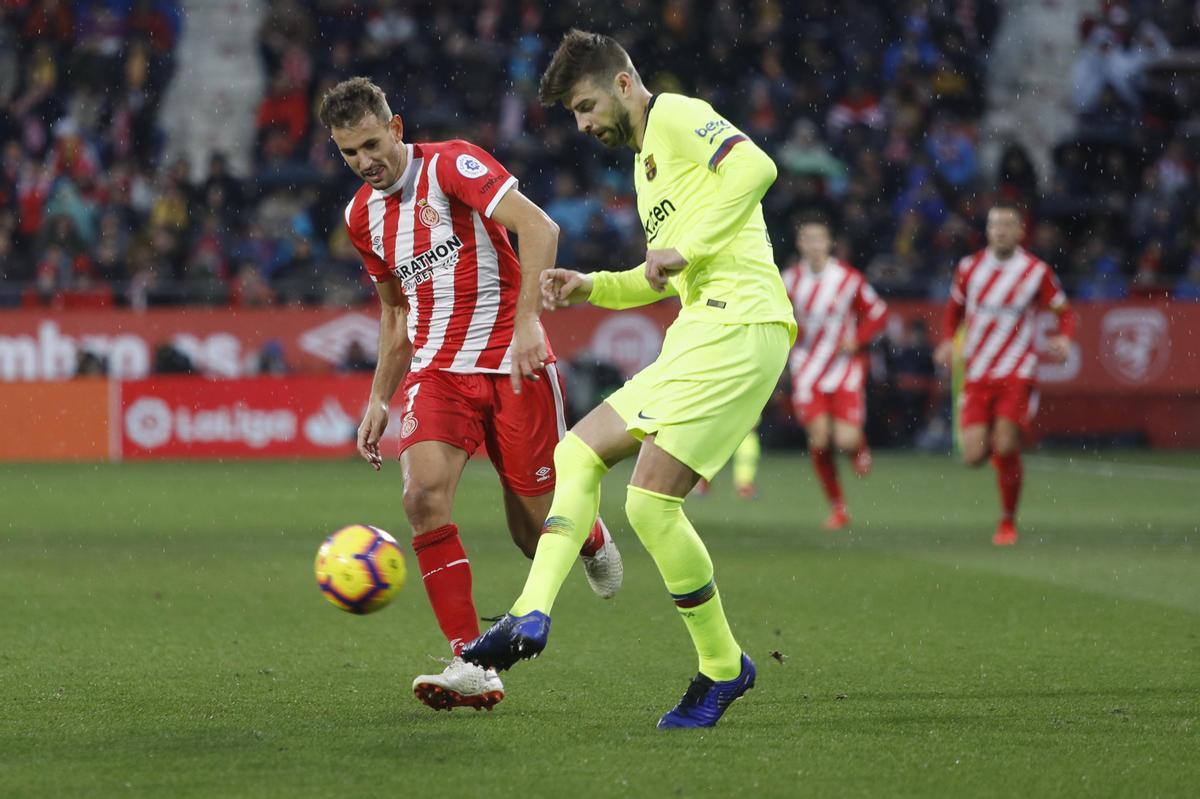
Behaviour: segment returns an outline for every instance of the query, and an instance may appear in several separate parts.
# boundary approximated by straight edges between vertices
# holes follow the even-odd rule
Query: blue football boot
[[[460,654],[464,660],[488,668],[493,668],[499,671],[507,670],[520,660],[534,658],[542,652],[547,643],[551,621],[550,617],[539,611],[533,611],[520,617],[506,614],[475,640],[466,645]]]
[[[661,717],[657,725],[659,729],[710,727],[715,725],[729,706],[755,685],[757,667],[744,652],[741,657],[741,673],[733,680],[719,682],[699,673],[692,681],[679,704]]]

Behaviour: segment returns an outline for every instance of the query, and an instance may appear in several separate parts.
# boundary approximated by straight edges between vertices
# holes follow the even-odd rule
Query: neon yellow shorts
[[[636,439],[653,433],[657,445],[706,479],[713,479],[756,423],[763,408],[773,392],[787,360],[794,333],[785,323],[770,323],[735,325],[678,319],[668,328],[660,356],[605,400],[617,412]]]

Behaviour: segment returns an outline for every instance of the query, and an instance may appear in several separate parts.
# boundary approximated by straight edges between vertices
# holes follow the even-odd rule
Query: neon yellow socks
[[[580,548],[595,522],[599,506],[601,480],[608,470],[599,456],[577,436],[568,432],[555,448],[554,459],[556,474],[555,495],[539,541],[533,562],[523,592],[509,612],[518,616],[537,610],[549,614],[562,584],[579,554]]]
[[[741,649],[730,631],[713,578],[713,566],[707,550],[681,508],[684,500],[629,485],[626,506],[626,512],[631,525],[654,560],[688,630],[698,654],[700,672],[717,681],[734,680],[741,672]]]

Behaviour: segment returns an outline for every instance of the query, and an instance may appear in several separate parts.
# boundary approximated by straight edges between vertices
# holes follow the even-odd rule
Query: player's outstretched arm
[[[408,371],[413,353],[413,348],[407,332],[407,312],[399,281],[390,280],[376,284],[381,306],[378,358],[366,412],[357,434],[357,447],[360,454],[377,472],[382,466],[379,443],[388,423],[388,405]]]
[[[657,287],[649,282],[646,262],[631,269],[620,271],[609,271],[595,272],[588,276],[593,283],[588,299],[590,303],[598,307],[617,310],[648,305],[668,297],[678,296],[676,289],[669,283],[664,283]]]
[[[547,311],[587,302],[593,289],[592,279],[586,274],[572,270],[559,268],[543,271],[540,282],[543,306]]]
[[[541,277],[555,263],[559,230],[557,224],[539,207],[514,188],[505,194],[493,211],[492,218],[518,236],[519,259],[521,266],[521,284],[517,304],[512,351],[512,385],[514,392],[520,393],[522,379],[539,380],[537,373],[543,366],[548,354],[544,335],[538,320],[541,304]]]

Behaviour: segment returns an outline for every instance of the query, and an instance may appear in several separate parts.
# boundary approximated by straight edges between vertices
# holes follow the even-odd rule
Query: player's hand
[[[854,336],[848,334],[843,339],[840,345],[840,348],[843,353],[849,355],[854,355],[858,353],[860,348],[858,342]]]
[[[542,329],[536,318],[531,316],[525,319],[519,319],[515,325],[512,346],[512,371],[510,377],[513,391],[518,395],[521,391],[522,380],[527,379],[536,381],[540,379],[538,373],[543,368],[548,354]]]
[[[687,266],[687,262],[679,252],[673,248],[657,250],[647,250],[645,272],[647,281],[655,291],[660,292],[665,290],[670,276],[681,271]]]
[[[1066,362],[1070,354],[1071,343],[1069,337],[1062,335],[1055,335],[1048,338],[1045,352],[1046,360],[1052,363],[1060,364]]]
[[[380,471],[382,464],[379,443],[388,423],[388,411],[387,404],[381,401],[372,400],[358,430],[357,439],[357,449],[361,456],[371,464],[376,471]]]
[[[593,281],[589,276],[577,271],[552,267],[542,272],[540,278],[540,285],[544,309],[550,310],[586,302],[590,296],[593,286]]]
[[[953,341],[948,339],[941,342],[935,350],[933,356],[935,363],[945,366],[950,366],[953,358],[953,352],[954,348]]]

